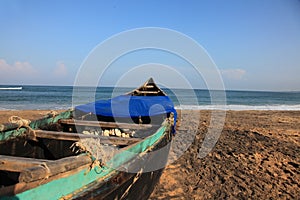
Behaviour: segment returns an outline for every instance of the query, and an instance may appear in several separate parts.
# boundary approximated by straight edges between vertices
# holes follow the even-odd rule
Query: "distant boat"
[[[78,106],[74,109],[59,113],[53,113],[48,116],[25,125],[14,123],[0,125],[0,198],[9,199],[66,199],[147,199],[152,192],[162,173],[169,151],[169,144],[172,139],[172,131],[176,124],[176,111],[172,102],[166,94],[150,79],[142,86],[126,94],[107,100],[102,100]],[[78,143],[86,140],[93,143],[92,147],[97,146],[107,153],[117,151],[109,158],[105,158],[107,154],[97,157],[82,144]],[[150,153],[163,147],[167,147],[165,153],[153,154]],[[146,171],[149,165],[159,166],[159,162],[162,167],[152,171]],[[75,151],[71,151],[70,147],[75,147]],[[128,169],[133,167],[133,171]]]
[[[22,87],[0,87],[0,90],[22,90]]]

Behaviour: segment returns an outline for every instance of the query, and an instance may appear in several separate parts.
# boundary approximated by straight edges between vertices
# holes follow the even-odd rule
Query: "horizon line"
[[[300,92],[300,90],[274,90],[256,89],[258,90],[252,89],[225,89],[225,91],[249,92]],[[28,86],[36,86],[61,87],[74,87],[74,85],[61,85],[43,84],[0,84],[0,86],[13,86],[17,87]],[[205,88],[192,88],[194,89],[188,88],[172,87],[168,88],[164,87],[160,87],[163,89],[175,89],[198,90],[208,90],[209,92],[209,89]],[[135,88],[139,86],[137,86],[120,86],[116,88]],[[103,85],[101,86],[96,86],[99,87],[116,87],[112,85]],[[217,89],[210,89],[213,91],[221,91],[223,90]],[[94,86],[77,86],[80,87],[96,87]]]

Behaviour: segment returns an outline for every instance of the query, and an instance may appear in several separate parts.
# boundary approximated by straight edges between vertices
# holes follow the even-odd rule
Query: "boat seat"
[[[62,132],[50,131],[40,130],[36,130],[27,133],[27,136],[31,138],[42,138],[60,140],[75,141],[79,141],[82,139],[100,139],[100,143],[103,144],[123,145],[130,145],[134,143],[138,142],[142,140],[141,138],[130,138],[114,137],[104,136],[75,133]]]
[[[125,123],[108,122],[100,121],[96,121],[80,120],[66,119],[62,119],[58,121],[61,124],[72,125],[81,126],[85,126],[107,128],[113,128],[128,129],[137,130],[144,129],[148,129],[153,127],[155,125],[149,124],[143,124]]]
[[[144,91],[136,90],[137,93],[146,94],[157,94],[161,92],[159,91]]]

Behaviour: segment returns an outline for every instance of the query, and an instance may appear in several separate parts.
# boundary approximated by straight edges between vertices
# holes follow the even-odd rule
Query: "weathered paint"
[[[27,129],[25,128],[19,128],[18,130],[14,130],[2,132],[0,132],[0,141],[3,141],[13,138],[20,136],[25,133]]]
[[[29,126],[33,129],[38,129],[38,128],[46,125],[49,124],[58,122],[58,120],[63,119],[67,119],[71,117],[72,115],[72,111],[70,110],[63,112],[54,117],[44,118],[31,122]],[[22,136],[22,134],[25,134],[27,130],[27,128],[21,128],[17,129],[8,131],[0,132],[0,141],[2,141],[6,140],[20,136]]]
[[[67,119],[72,117],[72,110],[68,110],[68,111],[63,112],[54,117],[39,119],[41,120],[37,120],[30,123],[30,127],[33,129],[36,129],[40,127],[45,126],[45,125],[55,123],[59,121],[57,120],[63,119]]]
[[[96,181],[105,177],[107,178],[115,172],[114,166],[116,168],[129,161],[138,153],[141,153],[152,147],[164,134],[166,130],[166,126],[163,126],[154,134],[148,137],[144,140],[136,144],[130,148],[115,155],[107,164],[108,165],[101,168],[97,167],[90,171],[86,171],[89,169],[85,169],[67,177],[55,180],[32,189],[18,194],[14,196],[10,197],[3,197],[3,199],[58,199],[68,195],[72,196],[72,192],[74,194],[86,185],[94,181]],[[107,167],[112,165],[113,167]]]

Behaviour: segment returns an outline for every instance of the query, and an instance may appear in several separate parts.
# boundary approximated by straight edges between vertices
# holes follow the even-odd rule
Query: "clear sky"
[[[160,27],[176,30],[192,38],[205,48],[220,70],[225,84],[226,89],[259,90],[300,90],[300,0],[200,0],[196,1],[158,0],[145,1],[141,0],[133,1],[129,0],[117,1],[64,1],[0,0],[0,84],[10,84],[21,85],[25,84],[50,85],[72,85],[78,70],[81,64],[94,47],[111,36],[130,29],[146,27]],[[157,62],[163,54],[155,58],[146,58],[147,62]],[[130,58],[135,61],[135,56],[129,56],[126,60],[128,66]],[[145,51],[144,55],[152,55],[152,52]],[[104,84],[111,84],[108,77]],[[190,81],[197,82],[192,76]],[[137,54],[139,58],[144,56]],[[123,65],[119,60],[119,66]]]

